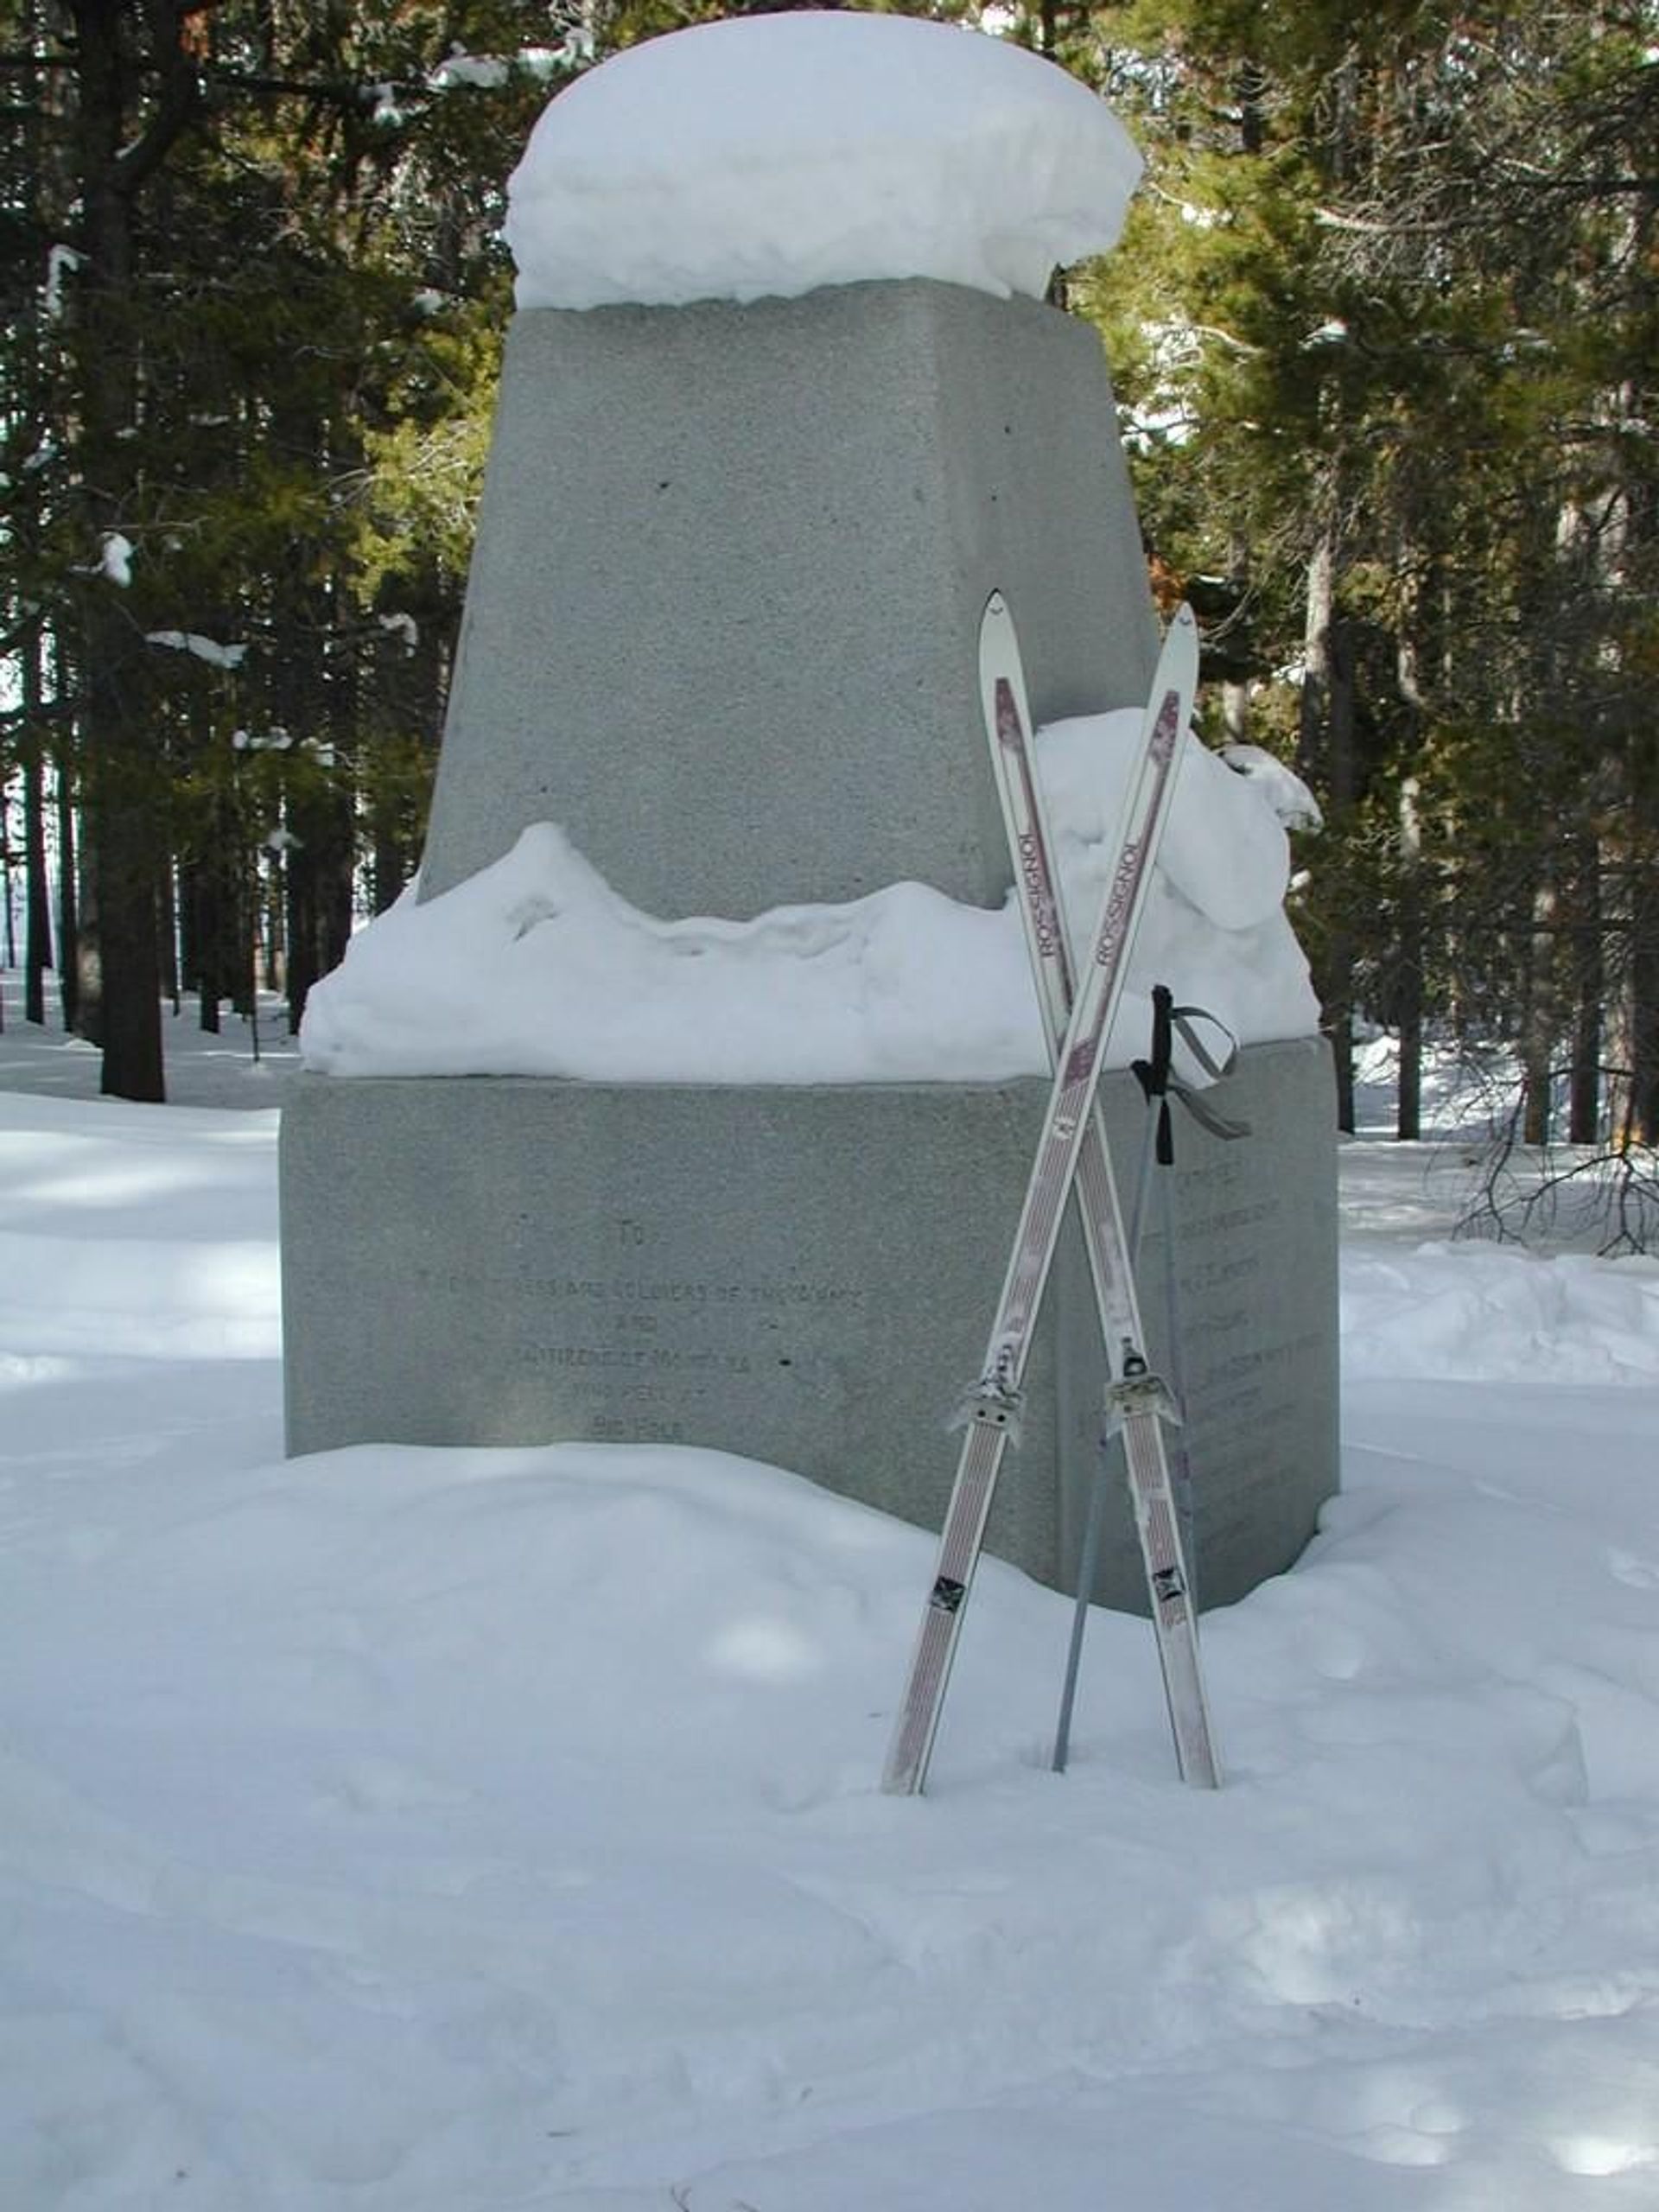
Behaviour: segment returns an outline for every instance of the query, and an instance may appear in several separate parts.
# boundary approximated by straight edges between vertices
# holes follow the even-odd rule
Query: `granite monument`
[[[1017,611],[1038,720],[1141,702],[1158,637],[1105,363],[1095,332],[1052,307],[918,278],[830,286],[791,300],[520,311],[511,333],[421,887],[429,898],[500,856],[529,823],[556,819],[624,895],[652,913],[748,916],[778,903],[847,900],[906,877],[980,905],[1001,902],[1010,873],[979,725],[975,639],[987,594],[1000,588]],[[594,1085],[531,1077],[308,1078],[285,1111],[281,1149],[288,1448],[300,1453],[377,1439],[446,1444],[683,1442],[751,1454],[937,1529],[956,1459],[947,1417],[977,1370],[1047,1084]],[[1235,1145],[1185,1128],[1177,1154],[1174,1252],[1149,1238],[1141,1287],[1157,1357],[1166,1268],[1178,1271],[1201,1592],[1225,1603],[1293,1561],[1337,1479],[1335,1121],[1326,1051],[1311,1037],[1246,1052],[1228,1096],[1253,1134]],[[1070,1586],[1097,1456],[1104,1372],[1078,1236],[1068,1228],[1032,1368],[1022,1445],[1004,1473],[988,1545],[1045,1580]],[[1117,1497],[1096,1593],[1141,1608],[1145,1590],[1126,1497]],[[1127,1074],[1103,1086],[1122,1180],[1139,1159],[1146,1109]]]

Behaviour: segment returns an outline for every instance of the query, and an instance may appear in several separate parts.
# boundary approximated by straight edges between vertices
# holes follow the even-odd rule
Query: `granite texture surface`
[[[530,822],[556,820],[620,893],[651,913],[747,916],[781,903],[848,900],[907,878],[977,903],[995,903],[1007,879],[1005,848],[980,730],[976,639],[984,599],[1000,587],[1018,616],[1039,720],[1141,702],[1158,643],[1105,362],[1092,329],[1045,306],[918,279],[830,288],[796,300],[520,313],[511,327],[422,880],[429,897],[502,855]]]
[[[282,1212],[288,1448],[297,1454],[372,1440],[514,1445],[576,1439],[712,1446],[781,1465],[931,1529],[939,1526],[955,1466],[952,1408],[979,1371],[1046,1093],[1046,1084],[760,1089],[623,1087],[490,1077],[303,1081],[283,1114]],[[1338,1479],[1335,1121],[1327,1052],[1310,1040],[1247,1052],[1226,1095],[1252,1135],[1225,1145],[1182,1119],[1173,1177],[1173,1265],[1204,1602],[1227,1602],[1293,1560]],[[1069,1221],[1030,1373],[1022,1445],[1007,1461],[988,1547],[1047,1582],[1071,1587],[1099,1448],[1104,1369],[1080,1237]],[[1143,1604],[1138,1550],[1116,1448],[1099,1597],[1124,1608]],[[1169,1244],[1154,1198],[1140,1275],[1154,1363],[1170,1372]],[[1147,1116],[1138,1088],[1126,1074],[1103,1085],[1123,1202],[1133,1202]]]

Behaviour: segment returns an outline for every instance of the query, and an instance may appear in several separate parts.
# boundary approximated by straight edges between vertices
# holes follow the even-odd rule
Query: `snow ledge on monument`
[[[503,859],[425,903],[413,889],[352,940],[345,962],[308,994],[300,1038],[305,1066],[332,1077],[524,1075],[620,1083],[789,1084],[1001,1080],[1046,1071],[1046,1052],[1017,906],[978,909],[917,882],[897,883],[849,905],[782,906],[751,919],[658,919],[631,906],[550,823],[531,825]],[[1190,738],[1119,1015],[1106,1045],[1107,1065],[1122,1067],[1147,1049],[1154,982],[1211,1013],[1243,1045],[1313,1034],[1319,1019],[1307,969],[1284,910],[1288,848],[1270,797]],[[1039,734],[1039,757],[1073,937],[1093,927],[1116,857],[1116,822],[1137,749],[1139,709],[1060,723]],[[1183,1078],[1202,1084],[1198,1067],[1180,1065]]]
[[[802,11],[696,25],[621,52],[560,93],[539,118],[510,184],[505,236],[517,264],[519,308],[570,308],[798,296],[821,286],[877,279],[935,278],[1004,296],[1043,297],[1054,269],[1115,245],[1142,163],[1128,134],[1104,103],[1053,64],[992,35],[906,17]]]

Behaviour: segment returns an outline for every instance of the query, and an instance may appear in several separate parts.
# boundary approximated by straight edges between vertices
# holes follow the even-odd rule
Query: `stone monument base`
[[[524,1078],[307,1079],[284,1110],[282,1135],[282,1230],[288,1449],[295,1454],[374,1440],[461,1446],[603,1439],[714,1446],[778,1465],[935,1530],[942,1522],[957,1451],[947,1426],[957,1396],[977,1376],[1046,1098],[1045,1083],[778,1089],[624,1087]],[[1251,1122],[1249,1138],[1223,1144],[1182,1117],[1177,1133],[1175,1256],[1202,1602],[1229,1603],[1295,1559],[1338,1478],[1335,1120],[1328,1052],[1313,1039],[1249,1051],[1226,1089],[1226,1110]],[[988,1546],[1048,1584],[1071,1588],[1096,1459],[1104,1370],[1080,1236],[1068,1224],[1031,1367],[1022,1444],[1005,1465]],[[1125,1487],[1116,1468],[1096,1597],[1117,1608],[1145,1611],[1144,1582]],[[1143,1147],[1147,1109],[1132,1077],[1103,1085],[1123,1204],[1131,1204]],[[1139,1279],[1154,1364],[1166,1364],[1166,1265],[1161,1207],[1153,1206]]]

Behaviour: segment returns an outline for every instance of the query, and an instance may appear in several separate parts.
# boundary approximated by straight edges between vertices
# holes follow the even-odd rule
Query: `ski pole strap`
[[[1219,1082],[1230,1073],[1236,1063],[1239,1049],[1236,1037],[1216,1017],[1198,1006],[1182,1006],[1170,1007],[1170,1025],[1205,1076],[1211,1082]],[[1225,1049],[1217,1058],[1193,1025],[1198,1022],[1205,1023],[1219,1038],[1225,1039]]]
[[[1157,1109],[1156,1156],[1160,1165],[1168,1166],[1173,1163],[1173,1125],[1168,1100],[1176,1098],[1200,1126],[1218,1140],[1231,1141],[1250,1135],[1249,1123],[1222,1116],[1205,1102],[1201,1094],[1173,1075],[1173,1055],[1177,1037],[1210,1083],[1222,1082],[1236,1065],[1239,1048],[1236,1037],[1217,1017],[1196,1005],[1175,1006],[1169,988],[1160,984],[1153,987],[1153,1034],[1149,1058],[1131,1064],[1146,1096]],[[1196,1027],[1202,1022],[1226,1043],[1218,1057]]]
[[[1242,1118],[1223,1116],[1206,1103],[1202,1095],[1179,1083],[1172,1083],[1172,1094],[1178,1098],[1195,1122],[1213,1136],[1222,1141],[1233,1141],[1248,1137],[1252,1132],[1249,1122]]]

